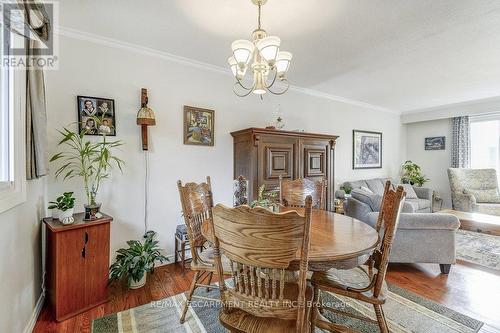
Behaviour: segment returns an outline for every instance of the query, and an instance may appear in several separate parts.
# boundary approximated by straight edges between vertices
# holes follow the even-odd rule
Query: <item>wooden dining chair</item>
[[[267,332],[308,332],[309,326],[310,303],[312,299],[312,288],[308,286],[306,277],[309,251],[312,197],[308,196],[305,201],[305,213],[303,217],[294,211],[278,214],[273,213],[266,209],[258,207],[253,209],[247,206],[233,208],[217,205],[213,210],[213,232],[215,236],[214,249],[220,284],[221,298],[223,305],[219,317],[221,324],[231,332],[250,332],[254,333]],[[228,257],[231,269],[231,283],[226,283],[223,278],[221,251]],[[285,273],[287,269],[300,272],[296,282],[285,282]],[[300,253],[300,261],[296,264],[297,251]]]
[[[213,247],[205,248],[207,241],[201,231],[202,223],[207,220],[212,220],[213,199],[211,186],[210,177],[206,177],[207,182],[198,184],[193,182],[183,185],[180,180],[177,182],[183,213],[185,223],[187,227],[187,232],[189,240],[192,260],[189,268],[194,271],[194,276],[188,293],[187,300],[182,310],[180,322],[183,323],[190,303],[193,297],[198,297],[193,294],[197,287],[217,288],[217,286],[210,286],[213,274],[216,270]],[[206,283],[201,282],[206,281]]]
[[[365,265],[349,270],[342,270],[332,269],[326,272],[314,272],[311,279],[314,289],[314,307],[311,321],[312,333],[315,326],[334,332],[353,332],[344,326],[321,319],[320,311],[330,311],[339,315],[343,315],[377,324],[381,332],[385,333],[389,332],[382,306],[386,302],[387,288],[385,278],[390,252],[399,221],[399,217],[406,194],[402,186],[398,186],[396,190],[392,190],[389,180],[385,185],[381,209],[377,222],[377,231],[382,230],[382,238],[378,247],[372,254]],[[376,320],[357,315],[351,313],[343,312],[331,307],[324,306],[320,297],[323,292],[328,292],[363,301],[373,305],[375,313]]]
[[[313,208],[325,209],[326,184],[325,180],[315,181],[305,178],[301,178],[293,180],[287,179],[283,179],[281,175],[279,177],[279,203],[284,206],[291,207],[304,207],[306,197],[310,195],[312,197],[313,205],[312,203]]]

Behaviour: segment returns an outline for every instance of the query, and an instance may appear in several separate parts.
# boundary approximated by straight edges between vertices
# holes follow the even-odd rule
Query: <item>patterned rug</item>
[[[458,229],[456,236],[456,250],[457,258],[469,262],[488,267],[496,270],[500,270],[500,236],[491,235]]]
[[[92,322],[92,333],[161,333],[165,332],[194,333],[203,332],[224,333],[225,329],[218,322],[219,303],[202,300],[193,302],[183,325],[179,324],[179,318],[183,302],[186,300],[185,294],[179,294],[174,296],[97,319]],[[466,333],[479,331],[483,323],[393,285],[389,285],[390,291],[384,309],[391,332],[400,333],[404,332],[441,333],[462,332]],[[373,308],[364,303],[327,294],[324,298],[324,302],[330,302],[338,309],[375,318]],[[379,332],[375,325],[347,317],[342,317],[326,312],[325,316],[331,320],[351,327],[362,332]],[[203,287],[195,292],[200,295],[217,298],[219,290],[213,289],[208,293]]]

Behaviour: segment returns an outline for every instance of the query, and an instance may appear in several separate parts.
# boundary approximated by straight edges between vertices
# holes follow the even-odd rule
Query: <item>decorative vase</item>
[[[58,218],[61,223],[65,225],[68,225],[74,223],[73,212],[74,214],[74,208],[71,208],[64,211],[60,210],[58,210]]]
[[[144,272],[142,278],[137,281],[136,281],[133,279],[130,280],[129,284],[129,288],[132,289],[138,289],[142,287],[146,284],[147,275],[146,272]]]
[[[84,205],[85,211],[84,220],[88,221],[90,220],[94,220],[99,218],[103,215],[100,214],[101,203],[96,203],[98,204],[90,205],[86,204]]]

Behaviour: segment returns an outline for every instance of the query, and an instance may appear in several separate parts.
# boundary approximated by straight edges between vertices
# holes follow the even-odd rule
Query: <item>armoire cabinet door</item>
[[[86,292],[85,299],[87,306],[100,302],[107,298],[108,269],[109,263],[109,248],[110,226],[109,222],[84,229],[86,233],[85,238],[86,257],[85,258],[85,276]]]
[[[296,144],[293,142],[289,143],[275,142],[261,142],[259,145],[259,159],[263,163],[259,163],[258,170],[259,184],[265,184],[271,187],[277,187],[280,174],[284,179],[294,179],[297,173]]]
[[[57,300],[56,315],[59,318],[77,311],[86,306],[85,301],[85,259],[82,252],[84,247],[84,229],[75,229],[55,234],[55,242],[57,247],[56,252],[58,254],[53,263],[56,274],[56,285],[55,287]]]

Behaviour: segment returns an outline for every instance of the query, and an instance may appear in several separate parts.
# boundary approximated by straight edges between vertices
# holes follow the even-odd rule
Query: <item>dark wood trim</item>
[[[114,220],[111,216],[104,214],[101,218],[94,220],[87,221],[83,219],[85,213],[77,213],[73,215],[75,221],[73,224],[67,225],[62,224],[59,220],[48,217],[44,218],[43,221],[52,232],[60,232],[69,230],[74,229],[83,228],[100,224],[108,223]]]
[[[369,131],[353,129],[352,140],[352,168],[353,170],[372,169],[381,169],[383,166],[383,133],[381,132]],[[380,136],[380,166],[374,167],[355,167],[355,133],[357,132],[373,134],[379,134]]]

